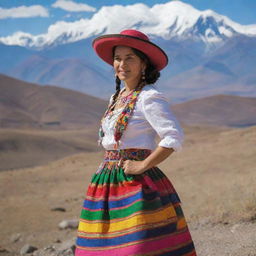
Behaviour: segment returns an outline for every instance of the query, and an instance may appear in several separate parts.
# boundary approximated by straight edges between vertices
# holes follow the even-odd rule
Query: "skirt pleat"
[[[157,167],[150,168],[142,174],[136,175],[128,175],[124,173],[124,169],[120,165],[120,151],[108,150],[105,154],[105,159],[91,179],[83,204],[77,234],[76,247],[75,256],[96,256],[101,255],[108,256],[153,256],[159,255],[180,256],[196,256],[195,248],[181,207],[181,201],[171,182],[163,172]],[[142,160],[152,152],[150,150],[138,149],[126,149],[121,159]]]

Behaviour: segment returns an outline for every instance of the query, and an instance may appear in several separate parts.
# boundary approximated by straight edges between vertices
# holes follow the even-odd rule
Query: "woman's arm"
[[[174,152],[174,149],[172,148],[166,148],[161,146],[157,146],[157,147],[145,160],[139,161],[129,160],[125,160],[123,163],[124,172],[127,174],[134,174],[134,175],[143,173],[145,171],[155,166],[163,161]]]
[[[158,134],[161,139],[157,147],[145,160],[141,161],[136,161],[126,160],[123,165],[125,173],[130,174],[139,174],[144,172],[144,171],[153,167],[165,160],[173,151],[180,151],[182,147],[183,137],[184,136],[183,131],[178,121],[172,112],[170,108],[170,103],[166,97],[161,93],[155,90],[149,91],[142,96],[142,111],[146,120]]]
[[[163,161],[172,154],[173,151],[174,153],[174,149],[172,148],[168,148],[160,146],[157,146],[157,147],[146,159],[142,161],[144,165],[145,170],[146,170],[153,167],[157,165]]]

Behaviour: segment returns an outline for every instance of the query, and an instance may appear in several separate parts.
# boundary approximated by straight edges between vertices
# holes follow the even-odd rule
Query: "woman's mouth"
[[[117,72],[125,74],[129,72],[130,71],[120,70]]]

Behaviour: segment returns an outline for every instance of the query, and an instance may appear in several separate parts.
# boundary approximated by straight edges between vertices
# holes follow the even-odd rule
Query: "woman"
[[[116,93],[112,95],[107,109],[102,119],[99,134],[99,142],[106,149],[104,160],[93,176],[87,192],[80,218],[75,256],[94,255],[115,256],[148,255],[195,256],[196,254],[193,242],[183,214],[179,197],[170,181],[156,165],[164,160],[175,151],[180,151],[183,140],[183,132],[178,122],[170,110],[169,101],[152,84],[156,82],[160,75],[160,71],[167,65],[168,59],[163,50],[151,42],[146,35],[136,30],[126,30],[118,34],[111,34],[98,37],[93,42],[94,49],[100,58],[113,66],[116,76]],[[157,133],[161,139],[158,145],[154,142]],[[119,88],[122,80],[124,84],[124,89]]]

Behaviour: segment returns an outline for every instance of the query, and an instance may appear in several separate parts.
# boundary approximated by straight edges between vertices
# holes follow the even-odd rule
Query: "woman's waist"
[[[155,140],[154,139],[148,140],[142,140],[141,138],[133,139],[135,140],[127,139],[127,137],[125,133],[124,135],[119,142],[119,149],[128,151],[133,149],[146,150],[151,150],[151,151],[155,149],[157,145]],[[106,151],[109,150],[114,150],[115,148],[116,141],[114,140],[114,136],[113,138],[103,138],[102,145]]]
[[[119,161],[120,159],[139,160],[143,160],[147,158],[152,152],[152,150],[151,149],[141,148],[127,148],[125,149],[120,149],[116,150],[112,149],[108,150],[105,150],[104,159],[104,161]]]

